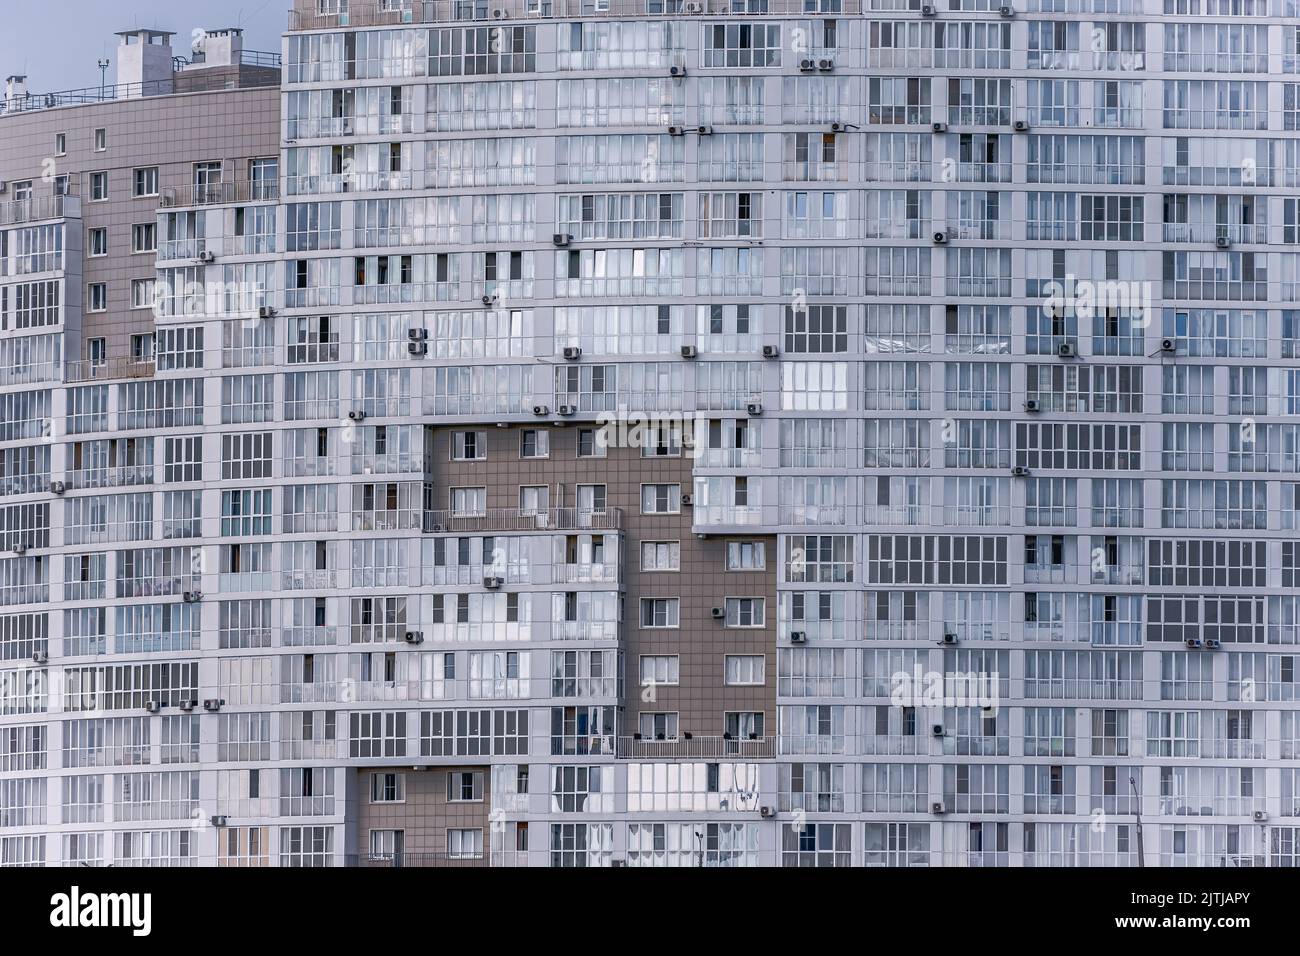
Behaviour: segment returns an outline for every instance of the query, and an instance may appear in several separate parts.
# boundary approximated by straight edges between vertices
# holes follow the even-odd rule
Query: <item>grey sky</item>
[[[0,77],[18,73],[28,74],[28,90],[38,93],[99,86],[100,72],[95,63],[101,56],[113,61],[107,72],[107,81],[112,84],[116,69],[116,32],[137,27],[154,27],[178,33],[173,40],[175,54],[188,56],[193,28],[243,27],[245,49],[279,52],[281,34],[285,31],[290,0],[3,0],[4,25],[0,30]]]

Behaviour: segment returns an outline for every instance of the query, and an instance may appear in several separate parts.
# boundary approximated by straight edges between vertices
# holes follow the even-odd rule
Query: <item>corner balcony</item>
[[[480,512],[442,511],[425,511],[422,531],[429,533],[471,534],[518,531],[589,530],[616,531],[622,528],[622,509],[609,509],[599,511],[571,508],[557,508],[535,511],[512,509],[488,509]]]
[[[52,195],[12,201],[0,203],[0,226],[4,226],[64,218],[77,219],[81,218],[81,206],[79,197],[64,195]]]

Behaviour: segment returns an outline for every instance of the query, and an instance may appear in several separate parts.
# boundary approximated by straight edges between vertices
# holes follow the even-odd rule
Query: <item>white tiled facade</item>
[[[284,44],[279,186],[165,192],[157,223],[159,299],[151,377],[69,381],[60,355],[36,362],[37,339],[64,336],[82,359],[89,323],[79,199],[0,219],[4,326],[0,342],[0,563],[0,863],[275,865],[533,865],[1136,865],[1189,866],[1293,865],[1300,828],[1300,548],[1294,540],[1300,504],[1300,8],[1291,0],[945,0],[932,9],[908,0],[498,0],[494,3],[300,0]],[[702,428],[690,504],[695,534],[768,536],[776,607],[723,602],[722,613],[775,619],[775,722],[732,732],[716,754],[690,748],[672,724],[626,718],[647,666],[625,652],[647,611],[620,597],[647,559],[625,547],[623,518],[567,488],[504,513],[442,479],[447,457],[479,458],[462,437],[543,426],[553,435],[595,425],[603,412],[723,420],[744,447]],[[409,794],[429,767],[468,775],[454,803],[481,803],[482,820],[447,824],[426,856],[366,808]],[[46,273],[71,288],[54,333],[19,323],[16,287]],[[941,676],[938,696],[901,701],[899,675]],[[969,674],[996,699],[948,701]],[[213,283],[260,289],[248,302],[212,293]]]

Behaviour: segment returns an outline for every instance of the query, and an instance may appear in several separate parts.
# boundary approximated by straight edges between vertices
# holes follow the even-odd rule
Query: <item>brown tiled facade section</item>
[[[679,732],[702,736],[722,736],[726,712],[764,712],[764,735],[775,734],[776,538],[742,534],[699,537],[692,531],[692,508],[683,505],[680,515],[641,514],[641,485],[648,483],[677,483],[685,494],[692,493],[692,459],[688,456],[643,458],[639,449],[609,447],[605,458],[577,457],[580,423],[563,427],[545,426],[551,435],[548,459],[521,459],[521,427],[487,428],[487,459],[473,462],[451,461],[452,428],[435,428],[431,463],[435,510],[448,508],[451,487],[487,487],[487,509],[518,509],[520,486],[548,485],[552,508],[574,507],[578,484],[605,484],[608,508],[623,511],[622,559],[625,707],[620,735],[634,734],[641,710],[679,713]],[[642,702],[639,684],[639,656],[672,653],[680,656],[680,685],[655,687],[655,702]],[[723,605],[726,597],[765,597],[765,626],[751,629],[730,628],[712,617],[711,609]],[[724,659],[727,654],[765,655],[765,687],[727,686],[724,681]],[[640,602],[643,597],[680,597],[680,626],[676,629],[641,629]],[[767,564],[764,571],[732,572],[726,570],[727,541],[766,541]],[[681,570],[674,572],[641,571],[641,541],[679,541]]]
[[[448,851],[448,829],[474,829],[482,831],[483,856],[478,860],[456,860],[467,865],[488,865],[490,852],[490,771],[488,767],[463,766],[452,768],[370,768],[359,770],[352,792],[355,805],[349,816],[357,821],[357,849],[363,858],[368,856],[371,830],[397,830],[403,833],[403,855],[413,865],[428,865],[446,860]],[[404,800],[400,802],[372,802],[372,776],[376,773],[395,773],[404,777]],[[472,773],[482,775],[481,798],[476,800],[448,800],[448,776],[452,774]]]
[[[161,196],[133,197],[135,168],[158,166],[160,195],[171,190],[183,195],[193,185],[195,162],[222,161],[225,181],[247,181],[251,159],[279,157],[280,113],[278,84],[269,87],[147,97],[0,115],[0,180],[12,183],[32,180],[35,197],[50,195],[54,184],[42,176],[69,176],[69,192],[81,198],[82,230],[108,229],[108,256],[83,259],[83,284],[107,283],[108,311],[82,314],[82,343],[67,342],[69,358],[86,358],[85,338],[105,337],[108,360],[128,358],[130,335],[154,331],[153,310],[132,308],[132,280],[155,278],[155,252],[132,253],[132,225],[156,222]],[[109,199],[91,203],[90,173],[108,171]],[[95,151],[95,129],[105,129],[106,149]],[[56,135],[65,134],[65,155],[56,154]],[[270,69],[266,82],[274,84],[276,71]],[[80,245],[89,251],[85,234]],[[228,78],[232,84],[246,79]]]

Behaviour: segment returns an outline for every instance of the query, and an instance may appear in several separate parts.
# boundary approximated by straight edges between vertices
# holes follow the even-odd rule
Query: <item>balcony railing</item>
[[[81,214],[80,200],[77,196],[51,195],[11,201],[0,203],[0,225],[7,225],[65,218],[80,218]]]
[[[188,186],[163,189],[160,194],[160,204],[163,208],[230,204],[242,202],[271,201],[278,200],[280,191],[278,180],[265,180],[251,181],[241,180],[232,182],[198,183]]]
[[[746,737],[682,735],[675,739],[660,740],[635,735],[617,737],[616,756],[621,759],[649,759],[739,757],[763,758],[775,756],[775,739],[771,737]]]
[[[96,380],[133,379],[153,377],[155,370],[154,360],[139,360],[131,358],[120,357],[100,362],[85,360],[66,362],[64,368],[64,383],[71,384]]]
[[[492,865],[486,850],[478,856],[459,856],[446,853],[433,853],[347,854],[344,859],[344,867],[377,868],[431,868],[435,867],[482,868]]]
[[[541,531],[574,529],[595,530],[619,530],[622,525],[622,509],[608,509],[600,512],[571,508],[558,508],[539,511],[523,511],[515,509],[489,509],[479,513],[470,513],[454,511],[428,511],[424,513],[423,530],[427,533],[469,533],[515,531]]]

